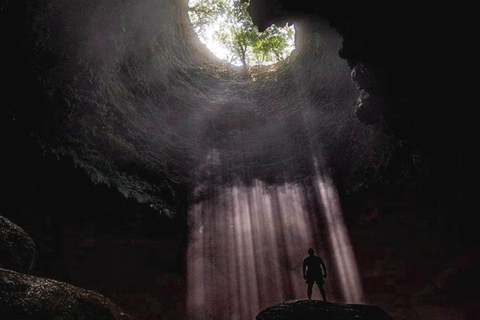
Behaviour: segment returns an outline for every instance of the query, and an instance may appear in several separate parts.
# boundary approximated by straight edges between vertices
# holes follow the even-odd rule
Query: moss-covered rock
[[[35,256],[35,245],[33,241],[24,230],[4,217],[0,216],[0,268],[11,269],[19,272],[28,273],[32,267]]]
[[[349,320],[353,319],[360,320],[393,320],[381,308],[367,305],[351,304],[338,304],[315,300],[297,300],[295,301],[288,301],[266,308],[257,315],[256,320],[317,320],[321,319],[328,320]]]
[[[127,315],[118,307],[105,297],[95,292],[75,287],[71,285],[53,280],[31,276],[4,269],[0,269],[0,318],[12,320],[18,319],[27,320],[49,320],[124,320],[132,319]]]

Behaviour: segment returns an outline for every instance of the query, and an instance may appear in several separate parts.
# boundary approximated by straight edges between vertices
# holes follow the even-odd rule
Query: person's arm
[[[323,271],[323,278],[327,278],[327,273],[326,266],[322,258],[321,262],[321,266]]]
[[[306,259],[304,259],[303,264],[303,269],[302,267],[303,273],[303,277],[305,280],[306,276],[307,263]]]

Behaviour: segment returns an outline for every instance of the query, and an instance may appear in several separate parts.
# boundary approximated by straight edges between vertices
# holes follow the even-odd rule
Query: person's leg
[[[326,295],[325,290],[323,284],[318,284],[318,286],[320,290],[321,295],[323,299],[323,301],[327,301],[326,299]]]
[[[308,299],[311,299],[312,293],[313,283],[308,283],[308,287],[307,291]]]

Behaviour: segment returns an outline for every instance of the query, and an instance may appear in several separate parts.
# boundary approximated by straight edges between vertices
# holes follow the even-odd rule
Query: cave
[[[454,55],[457,49],[444,46],[443,38],[456,33],[453,25],[428,8],[363,4],[344,6],[339,3],[283,0],[252,0],[248,11],[259,30],[289,22],[295,26],[295,50],[286,61],[253,69],[247,79],[241,69],[217,59],[198,39],[188,18],[188,0],[104,0],[79,2],[68,0],[7,0],[0,3],[2,82],[1,131],[4,167],[1,215],[22,228],[36,244],[31,276],[52,279],[97,292],[111,300],[133,319],[253,319],[261,310],[280,301],[306,299],[306,286],[301,274],[302,260],[311,246],[325,259],[329,273],[326,289],[330,302],[378,305],[394,319],[476,319],[480,303],[473,293],[479,285],[479,247],[472,211],[466,208],[464,116],[460,104]],[[0,313],[8,314],[9,308],[2,305]]]

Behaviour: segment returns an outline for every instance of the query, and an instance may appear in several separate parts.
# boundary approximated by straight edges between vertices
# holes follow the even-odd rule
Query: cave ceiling
[[[296,49],[289,59],[272,67],[254,69],[247,80],[241,70],[216,59],[195,36],[188,19],[186,1],[155,0],[139,1],[90,1],[86,2],[47,0],[27,2],[24,31],[29,37],[20,44],[27,72],[41,98],[23,97],[25,103],[11,107],[11,111],[26,123],[35,140],[47,152],[70,158],[89,173],[93,181],[105,183],[117,188],[127,196],[158,204],[166,192],[173,196],[176,190],[198,191],[199,186],[228,184],[241,179],[248,183],[256,179],[272,184],[300,181],[314,174],[312,161],[320,156],[333,168],[341,172],[348,188],[354,188],[362,181],[365,168],[377,166],[388,148],[389,138],[379,128],[361,123],[353,111],[361,92],[351,78],[351,68],[338,54],[342,46],[342,37],[324,21],[313,22],[296,18]],[[21,68],[12,66],[12,71],[21,74]]]

